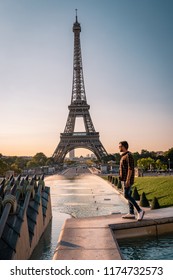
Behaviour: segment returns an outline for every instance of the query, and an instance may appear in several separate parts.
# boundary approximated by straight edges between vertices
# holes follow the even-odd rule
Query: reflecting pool
[[[164,235],[157,237],[159,238],[153,237],[145,237],[126,239],[122,240],[118,240],[118,243],[121,251],[124,257],[124,259],[131,260],[173,260],[173,233]]]

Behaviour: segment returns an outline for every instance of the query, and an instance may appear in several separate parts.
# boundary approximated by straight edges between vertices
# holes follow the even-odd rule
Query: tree
[[[34,160],[33,159],[29,161],[28,160],[27,167],[28,169],[33,168],[34,168],[38,167],[38,163]]]
[[[168,163],[168,159],[170,162],[170,168],[173,168],[173,147],[170,149],[166,152],[165,151],[166,163],[169,165]],[[168,169],[169,167],[168,165]]]
[[[137,162],[140,157],[140,154],[138,152],[134,152],[136,153],[133,153],[134,161],[135,166],[137,166]]]
[[[5,175],[5,173],[9,168],[8,164],[0,158],[0,175],[3,176]]]
[[[165,156],[168,158],[172,158],[173,160],[173,147],[171,148],[166,152],[165,151]]]
[[[142,149],[141,152],[141,156],[144,158],[150,157],[150,152],[144,149]]]
[[[15,163],[15,162],[17,158],[17,156],[11,156],[3,158],[3,161],[6,162],[9,167],[14,163]]]
[[[159,170],[161,169],[162,164],[160,159],[157,159],[155,165],[156,165],[156,169]]]
[[[10,168],[12,170],[16,173],[18,174],[21,173],[21,169],[19,168],[17,164],[13,163]]]
[[[120,153],[115,153],[114,155],[116,163],[117,164],[119,164],[121,156]]]
[[[45,165],[48,166],[50,166],[54,164],[54,160],[51,156],[50,158],[47,158]]]
[[[115,161],[115,156],[111,154],[107,154],[109,155],[102,157],[102,161],[105,163],[106,163],[112,160]]]
[[[167,170],[167,165],[163,163],[162,163],[160,159],[157,159],[155,163],[155,165],[158,171],[159,170]]]
[[[146,171],[146,170],[153,169],[155,165],[155,163],[154,159],[153,159],[149,157],[150,158],[143,158],[138,160],[137,162],[137,166],[142,169]]]
[[[17,168],[21,169],[25,169],[27,165],[27,163],[29,160],[29,159],[22,157],[17,157],[14,163],[16,166],[17,164]]]
[[[38,166],[44,166],[46,164],[47,158],[44,154],[45,153],[40,152],[36,154],[33,158],[33,159],[36,163]]]

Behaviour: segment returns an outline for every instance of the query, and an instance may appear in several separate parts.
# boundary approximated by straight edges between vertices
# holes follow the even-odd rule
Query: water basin
[[[173,231],[172,233],[161,235],[158,237],[150,237],[152,236],[136,238],[124,239],[119,239],[118,242],[121,252],[124,258],[124,259],[131,260],[173,260]]]

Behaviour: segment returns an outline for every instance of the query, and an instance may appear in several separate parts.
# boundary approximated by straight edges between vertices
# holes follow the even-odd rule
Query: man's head
[[[129,146],[127,141],[123,141],[119,142],[119,148],[120,152],[126,152],[127,151]]]

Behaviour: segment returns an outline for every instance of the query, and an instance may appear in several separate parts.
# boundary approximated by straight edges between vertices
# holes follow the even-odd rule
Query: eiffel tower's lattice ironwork
[[[66,154],[70,151],[76,148],[86,148],[92,151],[100,161],[107,153],[100,140],[99,139],[99,132],[96,132],[89,112],[90,107],[87,103],[84,81],[83,72],[82,60],[80,40],[80,36],[81,28],[77,15],[77,9],[76,12],[76,20],[73,25],[74,39],[74,52],[73,71],[73,75],[72,94],[71,103],[68,107],[69,113],[64,132],[60,134],[60,141],[53,155],[55,162],[59,163],[63,162]],[[75,126],[75,122],[77,117],[82,117],[84,122],[85,132],[74,132]]]

